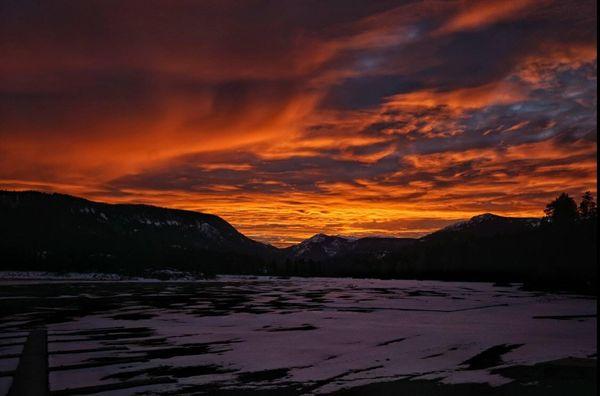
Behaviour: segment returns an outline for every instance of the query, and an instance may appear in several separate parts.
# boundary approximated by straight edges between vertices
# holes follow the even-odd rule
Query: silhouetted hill
[[[131,272],[138,272],[151,268],[172,267],[203,272],[213,272],[217,270],[244,272],[244,264],[251,268],[256,263],[269,259],[277,253],[276,248],[252,240],[246,237],[218,216],[190,211],[161,208],[147,205],[113,204],[100,203],[61,194],[49,194],[31,191],[23,192],[1,191],[0,196],[0,248],[4,269],[85,270]]]
[[[455,223],[421,238],[423,240],[428,240],[440,238],[446,238],[470,236],[482,237],[499,235],[514,234],[529,231],[541,225],[542,219],[538,218],[505,217],[489,213],[473,216],[470,220]]]
[[[421,238],[418,244],[412,245],[391,259],[393,266],[391,273],[400,273],[408,277],[425,278],[523,282],[532,287],[583,291],[595,294],[597,282],[597,218],[575,220],[562,224],[555,224],[546,219],[508,218],[488,214],[483,216],[477,216],[466,222],[451,226]]]
[[[555,224],[542,218],[525,218],[505,217],[487,213],[451,225],[418,239],[376,238],[353,239],[323,235],[317,235],[299,244],[286,249],[287,261],[269,272],[289,275],[342,276],[492,281],[497,282],[523,282],[530,287],[580,291],[594,294],[597,283],[597,222],[596,218],[583,219],[563,224]]]

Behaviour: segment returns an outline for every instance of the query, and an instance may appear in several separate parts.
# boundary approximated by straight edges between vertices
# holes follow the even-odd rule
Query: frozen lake
[[[273,394],[326,394],[345,391],[349,394],[365,394],[378,391],[372,384],[393,384],[397,390],[434,386],[441,396],[467,385],[470,392],[534,389],[548,384],[538,382],[548,368],[556,367],[595,388],[595,376],[589,377],[589,369],[596,361],[596,298],[524,291],[515,286],[495,286],[483,283],[389,280],[223,277],[213,281],[183,282],[120,282],[0,281],[0,395],[6,393],[28,330],[39,325],[47,326],[49,342],[50,389],[57,394],[93,394],[118,395],[235,394],[271,389]]]

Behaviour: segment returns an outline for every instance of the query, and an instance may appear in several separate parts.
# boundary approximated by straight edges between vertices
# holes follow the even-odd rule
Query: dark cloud
[[[321,104],[323,106],[350,110],[354,109],[367,108],[380,105],[385,98],[394,94],[408,92],[421,88],[421,84],[417,82],[412,81],[401,75],[397,75],[387,76],[379,76],[357,77],[347,79],[343,81],[338,85],[332,87]]]
[[[131,119],[137,117],[151,117],[160,111],[159,100],[156,94],[151,76],[131,70],[109,70],[101,72],[58,72],[40,76],[37,82],[9,83],[0,88],[0,136],[15,133],[41,135],[60,135],[70,131],[75,127],[78,134],[87,134],[93,131],[89,123],[102,122],[106,119]]]
[[[293,157],[282,159],[265,160],[249,152],[233,153],[215,153],[186,156],[175,160],[163,167],[119,178],[108,183],[114,188],[134,188],[160,190],[172,190],[202,192],[214,192],[224,185],[231,186],[242,192],[281,193],[288,191],[298,191],[325,194],[325,192],[320,185],[340,182],[355,184],[357,179],[365,179],[378,178],[398,170],[401,165],[396,157],[391,156],[385,157],[373,163],[364,163],[348,160],[340,160],[324,156],[302,157]]]

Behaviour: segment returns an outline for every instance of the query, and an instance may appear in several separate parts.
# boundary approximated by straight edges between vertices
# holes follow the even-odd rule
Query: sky
[[[415,237],[462,219],[486,212],[514,216],[541,216],[546,203],[564,190],[578,199],[585,190],[596,192],[597,164],[597,1],[505,0],[464,1],[316,0],[190,0],[65,1],[0,0],[0,189],[62,192],[106,202],[144,203],[217,214],[254,239],[284,247],[320,232],[338,235]]]

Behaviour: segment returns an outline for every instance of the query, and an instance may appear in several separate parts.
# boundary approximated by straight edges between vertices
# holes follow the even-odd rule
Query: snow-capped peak
[[[486,213],[478,215],[472,217],[468,220],[458,222],[450,225],[442,229],[442,231],[456,231],[474,228],[480,225],[482,226],[503,227],[524,226],[535,227],[540,225],[540,219],[536,218],[506,217],[497,215],[490,213]]]
[[[496,215],[491,213],[486,213],[478,215],[472,217],[468,222],[471,223],[480,223],[500,218],[501,216]]]
[[[318,233],[302,242],[303,243],[321,243],[331,237],[327,235],[322,233]]]

